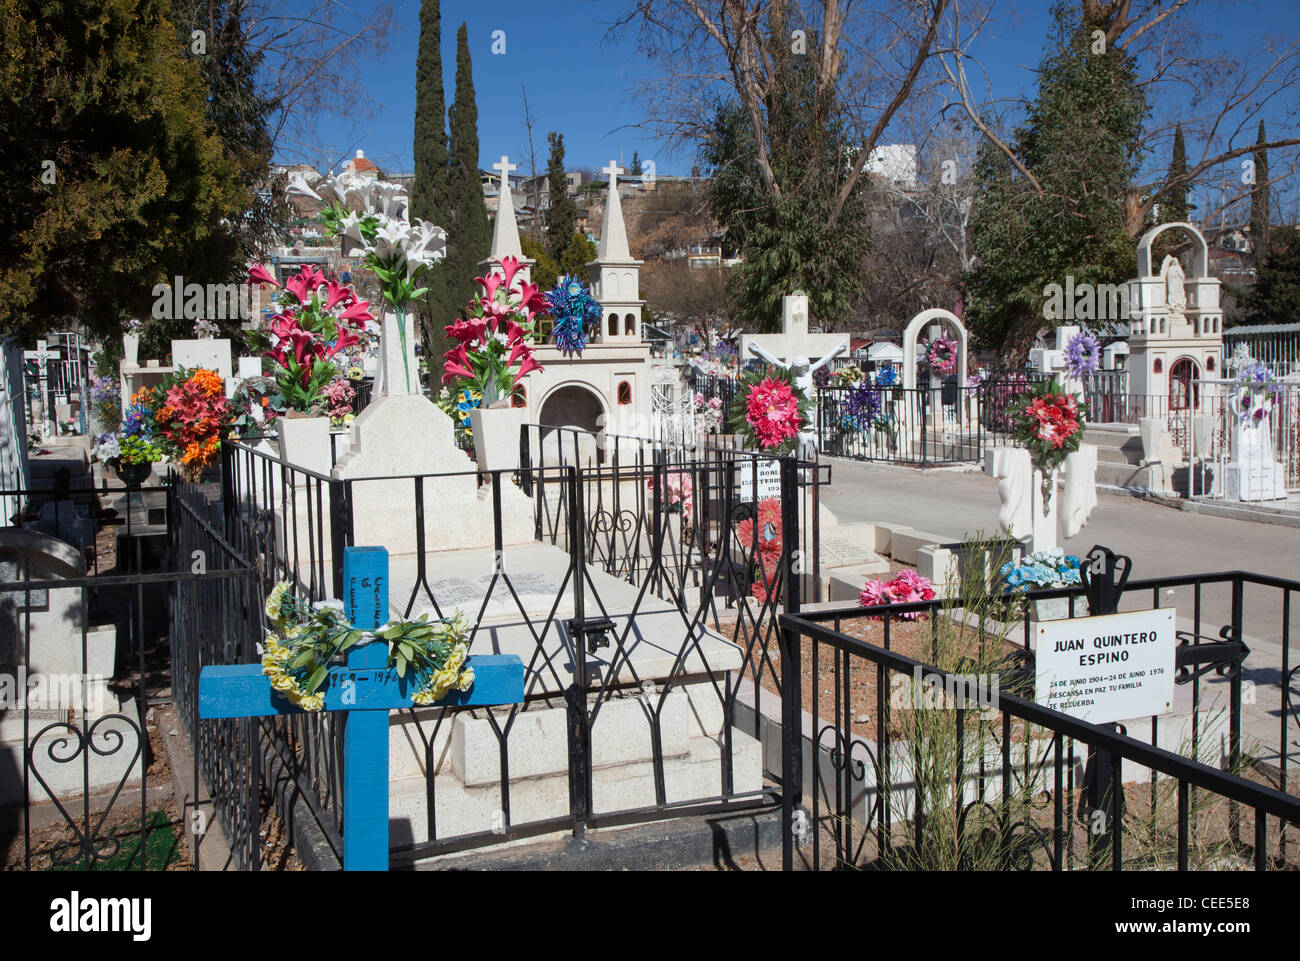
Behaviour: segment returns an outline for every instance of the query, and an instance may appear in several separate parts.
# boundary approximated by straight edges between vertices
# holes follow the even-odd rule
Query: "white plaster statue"
[[[1081,444],[1079,450],[1068,454],[1064,464],[1064,486],[1059,495],[1058,514],[1059,539],[1064,540],[1075,536],[1083,527],[1098,503],[1096,491],[1097,448],[1090,444]]]
[[[1095,445],[1081,444],[1079,450],[1068,455],[1063,465],[1052,473],[1046,503],[1041,473],[1033,467],[1029,451],[1023,448],[999,447],[988,450],[984,471],[997,479],[1000,504],[998,518],[1000,528],[1018,541],[1029,542],[1029,550],[1033,552],[1049,550],[1079,533],[1097,504],[1095,480],[1097,453]],[[1058,476],[1063,476],[1064,484],[1062,491],[1056,491],[1055,483]]]
[[[1023,448],[997,447],[989,450],[986,459],[986,472],[998,480],[999,506],[998,520],[1000,528],[1016,539],[1023,539],[1031,533],[1033,525],[1031,514],[1033,470],[1029,451]]]
[[[1162,275],[1164,275],[1166,288],[1166,303],[1171,315],[1180,317],[1185,315],[1187,304],[1185,285],[1185,275],[1180,263],[1174,256],[1167,255],[1162,266]]]

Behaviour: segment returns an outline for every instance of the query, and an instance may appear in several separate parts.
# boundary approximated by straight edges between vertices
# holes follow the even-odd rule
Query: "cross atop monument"
[[[607,166],[602,169],[612,180],[626,171],[619,167],[616,161],[611,160]]]
[[[509,162],[507,155],[502,155],[499,161],[491,166],[501,173],[503,184],[508,183],[508,176],[509,172],[517,169],[517,165]]]

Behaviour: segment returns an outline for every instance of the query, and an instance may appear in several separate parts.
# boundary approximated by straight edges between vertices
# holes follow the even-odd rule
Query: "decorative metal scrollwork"
[[[51,857],[53,865],[68,865],[80,862],[88,865],[115,857],[120,847],[120,840],[111,834],[102,833],[105,824],[143,749],[143,732],[137,723],[123,714],[102,715],[86,728],[64,721],[48,724],[32,737],[26,753],[26,767],[54,804],[60,815],[74,834],[74,840],[55,842]],[[71,764],[86,755],[88,765],[90,753],[101,758],[115,757],[129,742],[124,727],[134,736],[134,748],[108,803],[100,813],[79,819],[70,813],[42,773],[38,758],[41,750],[54,765]],[[53,732],[63,732],[42,745],[42,739]],[[89,783],[82,783],[83,793],[89,795]]]

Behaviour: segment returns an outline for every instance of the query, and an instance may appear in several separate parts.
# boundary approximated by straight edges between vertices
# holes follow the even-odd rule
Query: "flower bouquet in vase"
[[[544,369],[533,357],[536,316],[547,304],[537,285],[516,278],[521,265],[514,257],[505,257],[501,270],[475,279],[481,290],[463,311],[464,317],[445,329],[457,345],[445,354],[442,381],[455,391],[468,390],[481,398],[478,406],[469,412],[476,459],[481,470],[516,469],[519,462],[520,430],[526,415],[521,381],[528,373]]]
[[[1014,439],[1028,450],[1041,491],[1044,516],[1049,513],[1057,473],[1069,454],[1079,450],[1086,423],[1086,404],[1071,393],[1062,390],[1055,381],[1032,385],[1016,399],[1011,411],[1011,432]]]
[[[373,320],[368,302],[359,299],[352,288],[326,279],[323,273],[309,265],[284,283],[280,300],[281,312],[273,316],[268,329],[272,345],[265,353],[274,363],[273,377],[279,393],[267,404],[284,415],[275,419],[280,442],[280,454],[286,461],[324,474],[330,467],[329,433],[330,419],[340,406],[334,385],[342,376],[334,359],[339,353],[359,343],[367,322]],[[250,271],[249,281],[281,287],[260,264]]]

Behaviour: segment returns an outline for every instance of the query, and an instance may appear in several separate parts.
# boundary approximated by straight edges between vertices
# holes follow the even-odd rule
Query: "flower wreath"
[[[1046,381],[1034,385],[1014,400],[1010,411],[1012,438],[1029,450],[1034,467],[1042,472],[1043,503],[1046,514],[1053,488],[1052,472],[1061,465],[1069,454],[1078,450],[1086,424],[1086,404],[1071,393],[1064,392],[1055,381]]]
[[[599,322],[602,314],[601,305],[595,301],[586,285],[576,277],[564,275],[546,295],[546,305],[555,320],[552,331],[556,346],[567,356],[581,355],[587,343],[586,328]]]
[[[942,374],[953,373],[957,367],[957,344],[952,339],[940,336],[928,343],[926,351],[926,362],[934,370]]]
[[[810,402],[803,396],[796,383],[791,369],[765,366],[745,372],[739,379],[729,415],[729,427],[732,432],[741,436],[746,447],[757,448],[774,455],[791,454],[796,448],[798,435],[809,423]]]
[[[304,711],[318,711],[324,708],[324,693],[320,690],[332,661],[357,644],[381,639],[389,643],[388,666],[405,679],[409,673],[416,688],[411,700],[417,705],[431,705],[453,690],[468,691],[475,681],[472,669],[464,667],[468,654],[468,622],[459,610],[454,618],[437,620],[425,614],[414,620],[392,620],[372,631],[353,628],[336,602],[309,605],[292,593],[290,582],[280,582],[270,591],[265,606],[265,614],[272,628],[262,648],[262,673],[270,679],[272,688]]]

